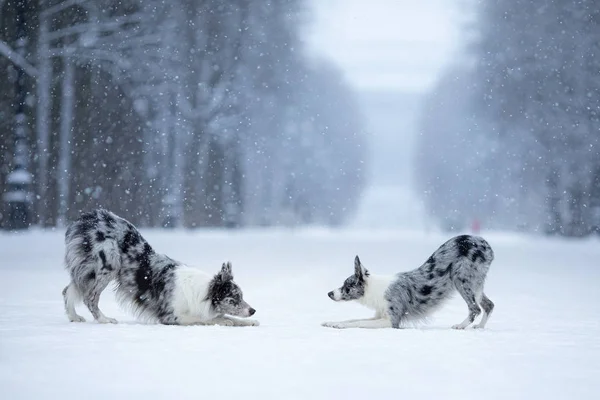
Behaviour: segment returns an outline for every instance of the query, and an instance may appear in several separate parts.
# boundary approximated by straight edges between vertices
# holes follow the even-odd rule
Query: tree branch
[[[30,76],[35,78],[38,73],[37,69],[31,64],[23,57],[15,51],[7,44],[0,39],[0,54],[3,55]]]
[[[64,10],[72,6],[83,4],[90,0],[67,0],[63,2],[50,7],[40,12],[40,16],[41,18],[45,18],[59,12]]]
[[[97,24],[88,22],[70,26],[65,28],[50,32],[45,39],[48,41],[53,41],[67,36],[85,33],[90,31],[92,29],[96,29],[100,32],[109,32],[118,30],[123,25],[130,23],[136,23],[141,22],[141,18],[137,15],[133,15],[116,18],[112,21],[101,22]]]

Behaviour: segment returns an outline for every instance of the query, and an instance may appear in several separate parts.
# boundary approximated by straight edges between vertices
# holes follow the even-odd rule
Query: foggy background
[[[63,226],[82,212],[102,205],[142,226],[189,227],[299,226],[304,225],[383,227],[455,231],[489,229],[581,236],[600,231],[599,100],[599,17],[594,2],[545,1],[399,1],[285,0],[269,3],[241,0],[173,1],[4,0],[0,2],[0,187],[3,197],[0,225],[11,230],[31,226]]]
[[[366,120],[369,144],[368,186],[356,217],[352,222],[358,226],[373,227],[398,227],[421,230],[424,226],[433,226],[414,187],[413,155],[418,131],[418,120],[425,94],[432,90],[440,73],[458,55],[462,45],[464,14],[459,12],[460,1],[427,0],[418,2],[402,0],[366,2],[358,0],[312,0],[311,5],[314,13],[313,22],[307,29],[309,50],[313,53],[327,55],[339,65],[355,89]]]

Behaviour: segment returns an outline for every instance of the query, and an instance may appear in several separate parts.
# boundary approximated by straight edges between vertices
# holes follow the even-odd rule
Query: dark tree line
[[[325,61],[311,60],[305,55],[299,32],[306,14],[303,0],[254,1],[250,0],[0,0],[0,191],[4,196],[0,224],[7,225],[7,198],[12,197],[9,177],[18,167],[32,176],[26,201],[31,211],[28,223],[44,226],[62,225],[85,210],[102,205],[144,226],[226,226],[300,224],[342,224],[354,210],[364,184],[364,135],[359,111],[339,73]],[[24,128],[25,162],[19,167],[16,135],[20,123]],[[23,76],[24,112],[18,113],[18,76]],[[18,41],[18,29],[24,30],[25,41]],[[21,23],[18,14],[25,10]]]
[[[479,6],[475,38],[465,57],[454,65],[439,82],[423,111],[417,173],[420,189],[429,210],[444,226],[455,227],[476,218],[483,222],[484,227],[525,230],[570,236],[583,236],[600,230],[600,8],[594,0],[571,1],[561,0],[484,0]]]

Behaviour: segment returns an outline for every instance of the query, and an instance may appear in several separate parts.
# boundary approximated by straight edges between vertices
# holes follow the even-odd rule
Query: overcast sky
[[[312,0],[314,23],[310,25],[308,39],[309,48],[326,55],[334,60],[344,70],[349,81],[358,89],[394,89],[414,91],[422,91],[431,86],[441,68],[448,62],[455,51],[460,28],[456,11],[456,2],[452,0]]]

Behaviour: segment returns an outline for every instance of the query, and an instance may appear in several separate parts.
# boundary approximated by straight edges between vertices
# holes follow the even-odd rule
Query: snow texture
[[[11,191],[4,193],[3,198],[4,202],[26,202],[28,199],[28,193],[24,191],[18,190],[16,191]]]
[[[319,326],[324,321],[371,317],[370,312],[358,304],[334,303],[326,295],[353,272],[353,255],[359,254],[364,265],[375,273],[389,273],[416,268],[449,236],[416,232],[306,229],[292,230],[142,232],[157,251],[215,273],[223,261],[232,260],[235,278],[244,291],[245,298],[258,310],[255,316],[262,326],[249,328],[144,325],[119,309],[108,289],[99,303],[104,313],[119,320],[119,325],[67,322],[60,292],[69,281],[63,266],[63,232],[30,231],[23,234],[0,234],[0,386],[3,399],[196,399],[200,398],[239,399],[372,399],[376,398],[431,399],[594,399],[600,391],[600,327],[599,316],[600,249],[597,240],[563,241],[493,233],[483,235],[494,248],[496,258],[489,273],[485,291],[497,306],[485,330],[454,331],[449,327],[465,318],[467,308],[457,295],[426,324],[404,330],[336,330]],[[78,309],[91,321],[88,310]]]
[[[32,180],[31,174],[24,170],[20,169],[14,171],[9,174],[8,175],[7,179],[7,183],[12,184],[22,184],[20,185],[30,184]]]

